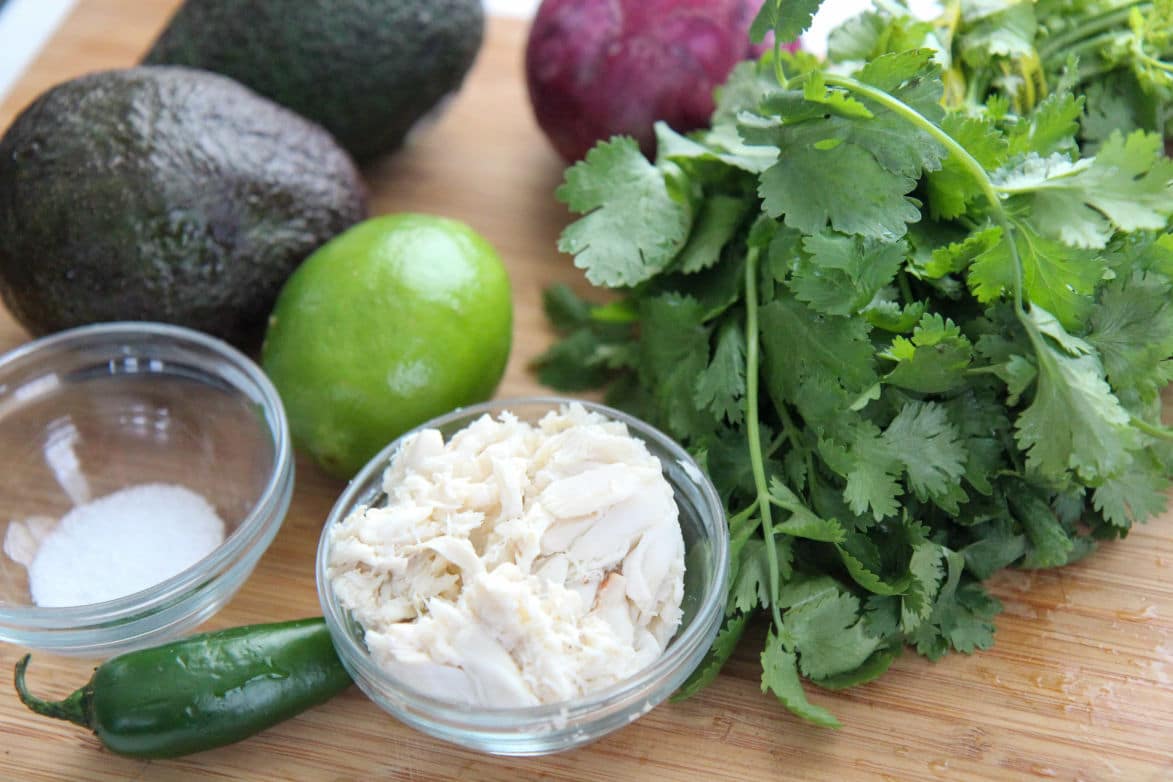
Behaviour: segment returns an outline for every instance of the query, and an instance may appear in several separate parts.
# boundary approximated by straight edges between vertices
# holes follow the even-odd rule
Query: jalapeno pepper
[[[347,687],[351,680],[336,654],[323,619],[317,618],[282,623],[247,626],[199,635],[154,648],[124,654],[101,664],[87,684],[59,702],[48,702],[30,695],[25,685],[28,654],[16,666],[15,685],[22,702],[36,713],[69,721],[90,728],[107,748],[122,755],[145,758],[176,757],[236,742],[329,699]]]

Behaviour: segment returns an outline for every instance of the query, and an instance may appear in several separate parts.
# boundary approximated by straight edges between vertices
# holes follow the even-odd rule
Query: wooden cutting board
[[[487,757],[440,743],[399,724],[353,689],[327,704],[240,744],[175,761],[142,762],[112,756],[81,728],[31,715],[0,676],[0,778],[18,780],[208,779],[589,780],[1012,780],[1016,779],[1173,781],[1173,513],[1168,513],[1078,565],[1043,573],[1007,572],[994,581],[994,591],[1004,602],[995,649],[968,657],[954,655],[934,665],[908,653],[878,682],[837,695],[811,688],[810,698],[835,712],[845,726],[836,732],[800,723],[758,688],[757,644],[750,640],[714,685],[686,703],[662,705],[638,722],[584,749],[541,759],[516,760]],[[530,118],[521,64],[526,28],[520,21],[493,20],[475,70],[446,112],[404,151],[367,169],[374,213],[414,210],[465,219],[497,246],[511,270],[516,306],[515,350],[500,395],[539,393],[526,364],[552,340],[540,310],[540,291],[557,280],[583,286],[578,274],[553,245],[568,216],[551,196],[563,169]],[[176,4],[175,0],[83,0],[0,108],[0,129],[42,90],[71,76],[135,63]],[[301,459],[293,503],[281,533],[242,592],[207,628],[317,615],[313,558],[321,524],[342,486]],[[39,655],[31,672],[31,685],[45,696],[60,697],[89,678],[90,663]],[[12,348],[28,338],[6,314],[0,313],[0,349]],[[24,650],[0,644],[0,671],[9,671]]]

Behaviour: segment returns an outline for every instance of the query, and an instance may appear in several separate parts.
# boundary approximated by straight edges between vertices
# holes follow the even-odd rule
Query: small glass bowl
[[[640,718],[676,690],[698,665],[715,638],[724,612],[727,572],[728,534],[723,507],[710,481],[680,445],[647,424],[610,407],[578,400],[551,397],[500,400],[460,409],[433,420],[397,439],[371,460],[351,482],[332,509],[320,539],[316,566],[317,586],[324,615],[341,660],[360,688],[385,711],[425,733],[476,750],[500,755],[525,756],[548,754],[587,744]],[[357,508],[379,502],[383,496],[381,484],[384,472],[406,437],[422,428],[437,428],[447,438],[486,413],[495,416],[506,410],[524,421],[536,422],[545,414],[572,402],[624,424],[663,463],[664,475],[675,491],[686,552],[682,623],[661,658],[624,682],[585,697],[562,703],[519,708],[489,709],[439,700],[378,668],[362,642],[362,629],[338,603],[327,576],[331,530]]]
[[[190,329],[144,321],[90,325],[33,341],[0,357],[0,543],[7,541],[10,525],[38,517],[57,520],[78,504],[130,486],[151,483],[177,484],[204,496],[225,523],[225,542],[189,568],[155,585],[122,598],[73,607],[37,607],[32,600],[26,568],[0,547],[0,641],[56,653],[101,658],[171,639],[213,615],[237,592],[275,536],[290,504],[294,472],[287,421],[277,392],[255,363],[225,343]]]

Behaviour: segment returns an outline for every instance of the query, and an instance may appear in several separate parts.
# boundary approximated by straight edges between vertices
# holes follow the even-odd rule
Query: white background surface
[[[74,5],[75,0],[8,0],[0,9],[0,100],[4,97],[13,83]]]

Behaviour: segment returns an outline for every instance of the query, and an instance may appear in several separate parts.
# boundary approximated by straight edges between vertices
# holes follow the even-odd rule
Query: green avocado
[[[152,320],[184,325],[216,335],[248,350],[257,347],[279,289],[298,264],[328,239],[365,217],[365,192],[351,159],[323,129],[223,76],[181,67],[141,67],[91,74],[60,84],[39,97],[19,115],[0,141],[0,294],[10,311],[34,336],[102,320]]]
[[[299,0],[290,3],[265,0],[186,0],[145,56],[144,63],[186,65],[224,74],[325,127],[357,159],[363,161],[399,148],[412,126],[446,95],[459,88],[482,43],[485,16],[480,0]]]

